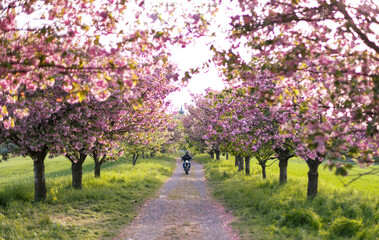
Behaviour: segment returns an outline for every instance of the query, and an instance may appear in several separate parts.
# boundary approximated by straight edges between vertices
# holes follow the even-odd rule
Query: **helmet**
[[[185,154],[189,154],[188,150],[187,152],[186,150]]]

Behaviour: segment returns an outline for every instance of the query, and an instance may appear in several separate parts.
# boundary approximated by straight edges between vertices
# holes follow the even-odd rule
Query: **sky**
[[[211,65],[209,69],[200,71],[200,73],[193,76],[189,81],[186,87],[183,88],[179,91],[170,94],[168,98],[172,103],[174,109],[178,109],[186,103],[191,103],[191,93],[195,93],[198,94],[204,92],[205,89],[210,88],[217,90],[221,90],[226,86],[223,82],[221,77],[218,76],[217,68]],[[185,48],[177,47],[173,47],[171,50],[172,55],[171,57],[173,62],[177,64],[178,68],[184,75],[184,71],[191,68],[200,67],[211,57],[211,52],[210,47],[206,45],[206,41],[205,39],[199,40],[194,44],[190,45]]]
[[[232,3],[229,1],[224,1],[219,5],[217,6],[218,12],[213,16],[213,20],[210,24],[209,29],[210,32],[215,32],[217,37],[204,37],[194,40],[195,44],[188,45],[184,48],[178,47],[173,47],[170,49],[172,54],[171,58],[173,62],[177,64],[178,68],[183,74],[191,68],[200,67],[212,57],[212,52],[210,49],[210,43],[216,46],[217,49],[228,49],[230,44],[227,40],[227,31],[230,27],[229,25],[230,19],[229,15],[235,14],[236,12],[230,10],[236,8],[236,2]],[[199,94],[204,92],[205,89],[210,88],[217,90],[221,90],[227,86],[223,83],[222,78],[218,75],[217,66],[211,65],[205,72],[205,70],[193,76],[189,81],[188,85],[180,90],[169,95],[168,99],[172,101],[173,109],[179,109],[185,103],[191,103],[191,93]]]

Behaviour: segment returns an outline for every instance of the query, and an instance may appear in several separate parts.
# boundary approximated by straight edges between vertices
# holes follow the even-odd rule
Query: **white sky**
[[[202,93],[205,89],[210,88],[217,90],[222,90],[225,86],[222,80],[218,75],[217,69],[215,66],[211,66],[208,70],[204,71],[200,71],[200,73],[195,75],[189,80],[188,85],[180,90],[169,95],[168,99],[171,99],[174,109],[179,109],[185,103],[190,103],[192,99],[190,93]],[[191,68],[200,67],[211,57],[211,52],[210,47],[206,45],[206,40],[200,40],[195,44],[190,45],[185,48],[178,47],[174,47],[171,49],[173,62],[177,64],[178,68],[182,71],[182,75],[187,70]]]
[[[219,10],[213,18],[213,20],[209,27],[209,32],[216,32],[217,39],[214,37],[203,37],[194,41],[197,41],[193,44],[186,46],[186,48],[176,47],[171,47],[172,59],[173,61],[183,73],[191,68],[200,67],[211,58],[212,54],[209,43],[211,42],[219,49],[221,48],[228,49],[229,44],[227,40],[227,31],[230,27],[229,23],[230,19],[229,15],[237,13],[230,10],[236,9],[237,1],[232,2],[228,1],[224,1],[219,5],[217,6]],[[192,76],[188,83],[187,87],[181,89],[180,91],[172,93],[168,98],[172,101],[173,109],[179,109],[185,103],[191,103],[191,93],[202,93],[205,89],[210,88],[217,90],[221,90],[226,87],[218,73],[216,66],[212,65],[207,70],[207,72],[203,71],[198,74]]]

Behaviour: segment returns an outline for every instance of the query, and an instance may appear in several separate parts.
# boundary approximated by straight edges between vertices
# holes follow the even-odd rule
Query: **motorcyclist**
[[[183,161],[183,169],[185,165],[185,160],[188,160],[189,162],[189,170],[191,166],[190,160],[192,160],[192,157],[190,156],[188,151],[186,151],[185,155],[182,157],[181,157]]]

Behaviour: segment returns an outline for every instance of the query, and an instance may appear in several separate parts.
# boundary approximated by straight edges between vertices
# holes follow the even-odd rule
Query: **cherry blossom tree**
[[[183,137],[185,140],[185,149],[193,149],[201,153],[204,153],[207,146],[205,141],[203,138],[203,134],[200,132],[196,131],[196,127],[197,123],[196,118],[195,118],[189,113],[181,119],[181,121],[183,128]]]
[[[1,15],[0,24],[2,44],[0,73],[2,81],[2,92],[15,92],[24,87],[31,89],[42,89],[47,85],[52,85],[58,76],[64,74],[63,81],[69,86],[77,81],[73,80],[78,76],[89,78],[86,84],[90,89],[99,78],[98,73],[102,73],[107,77],[124,74],[126,70],[130,69],[130,65],[112,57],[117,51],[117,45],[109,45],[108,50],[99,37],[111,34],[117,35],[121,32],[117,28],[117,18],[122,18],[122,12],[127,7],[121,1],[103,2],[61,1],[56,2],[44,1],[14,1],[10,0],[1,2]],[[126,78],[126,83],[130,80]]]
[[[241,85],[236,85],[221,92],[209,91],[195,100],[196,105],[189,108],[189,114],[185,119],[184,124],[187,134],[200,144],[201,144],[217,138],[220,144],[220,148],[224,151],[233,153],[236,158],[236,165],[239,171],[245,170],[246,174],[250,175],[250,161],[251,157],[255,157],[262,168],[262,174],[265,179],[265,169],[267,165],[267,161],[274,159],[274,154],[279,160],[279,166],[280,170],[279,181],[284,184],[287,179],[287,171],[288,159],[293,157],[297,146],[301,146],[300,139],[288,134],[281,134],[279,127],[287,122],[295,111],[283,110],[275,111],[263,100],[261,95],[269,91],[274,91],[279,95],[282,90],[278,88],[262,75],[261,83],[265,83],[264,87],[260,87],[259,83],[249,84],[245,82]],[[208,108],[204,108],[203,102],[207,102]],[[201,113],[204,109],[207,109],[206,115]],[[202,116],[201,121],[196,122],[201,114]]]
[[[294,138],[300,139],[303,145],[296,149],[297,153],[305,159],[310,167],[308,193],[309,197],[315,196],[317,192],[318,167],[325,157],[332,159],[342,156],[347,156],[354,159],[361,165],[369,165],[373,163],[372,154],[378,154],[378,130],[377,107],[378,103],[377,92],[378,64],[377,17],[377,4],[373,1],[323,1],[245,1],[239,1],[243,14],[231,18],[232,30],[230,36],[232,46],[230,50],[218,50],[215,60],[224,67],[227,78],[244,80],[247,84],[258,83],[263,70],[266,78],[275,83],[277,88],[282,90],[281,94],[275,94],[271,91],[262,91],[261,95],[275,110],[288,109],[295,112],[289,121],[279,127],[282,134],[293,134]],[[242,45],[250,51],[252,58],[244,60],[237,48]],[[337,174],[346,172],[337,169]]]
[[[158,61],[154,67],[150,64],[146,67],[141,66],[138,70],[130,71],[131,77],[138,87],[132,90],[134,83],[129,86],[121,88],[117,81],[98,81],[97,86],[90,91],[101,91],[93,96],[85,94],[77,99],[71,96],[72,85],[67,86],[63,80],[64,76],[57,78],[52,86],[48,86],[44,89],[24,89],[13,96],[8,94],[2,95],[1,102],[4,106],[2,110],[3,122],[1,136],[2,141],[9,140],[18,146],[21,154],[31,156],[35,165],[35,199],[40,200],[46,198],[46,189],[44,177],[44,160],[49,151],[53,155],[65,154],[72,163],[73,183],[74,188],[81,188],[81,168],[86,156],[95,148],[95,142],[112,146],[117,132],[119,137],[130,124],[125,117],[127,108],[131,108],[148,96],[155,96],[148,101],[164,97],[176,88],[170,85],[170,80],[165,76],[172,76],[173,68],[167,64],[166,58],[156,57],[152,56],[151,60]],[[80,83],[72,87],[85,86],[86,78],[76,82]],[[147,89],[147,82],[151,84]],[[145,58],[144,64],[148,63]]]
[[[10,0],[0,2],[0,37],[1,41],[0,86],[1,106],[2,110],[0,120],[2,129],[0,138],[10,140],[20,148],[20,153],[24,155],[30,155],[34,161],[35,183],[35,199],[40,200],[46,198],[46,191],[44,175],[44,160],[50,148],[58,146],[63,144],[55,132],[59,132],[57,127],[64,117],[75,108],[75,103],[79,102],[87,94],[106,80],[116,75],[122,75],[131,68],[129,63],[113,58],[118,46],[114,45],[107,50],[100,42],[100,35],[116,33],[116,22],[114,17],[120,16],[126,5],[119,2],[105,2],[94,7],[95,3],[78,1],[59,1],[53,3],[49,1],[14,1]],[[104,99],[109,95],[104,88],[98,88],[96,94],[99,99]],[[132,84],[130,78],[126,78],[119,84],[126,86]]]
[[[161,143],[158,140],[164,136],[158,136],[167,122],[164,119],[164,112],[166,104],[164,101],[167,95],[176,89],[169,77],[173,75],[173,66],[168,63],[165,56],[161,54],[157,59],[152,56],[144,56],[144,62],[132,73],[135,79],[135,83],[129,94],[123,90],[116,94],[112,95],[105,100],[100,102],[95,99],[86,104],[86,108],[79,109],[79,115],[70,126],[82,128],[83,136],[76,134],[68,139],[68,142],[62,151],[72,163],[73,187],[81,189],[81,178],[82,166],[86,155],[91,154],[95,162],[95,176],[99,176],[101,165],[106,158],[116,154],[111,150],[116,149],[126,136],[132,132],[139,136],[146,136],[144,140],[138,139],[147,146],[146,142],[149,142],[150,151],[156,150]],[[154,129],[155,135],[151,136],[152,132],[148,132],[147,128]],[[147,59],[151,59],[155,65],[148,64]],[[102,160],[98,159],[102,154]]]
[[[54,146],[64,145],[57,133],[59,130],[60,122],[74,109],[74,105],[63,105],[55,99],[65,97],[65,91],[58,87],[48,87],[43,92],[43,96],[51,96],[49,97],[42,97],[42,90],[26,91],[19,97],[16,95],[17,98],[12,100],[12,102],[3,95],[0,100],[3,106],[2,113],[4,120],[1,126],[0,136],[1,142],[9,141],[16,145],[18,149],[18,153],[22,155],[28,155],[33,159],[34,165],[35,193],[35,200],[40,200],[46,198],[46,190],[44,172],[44,161],[50,149]]]
[[[160,111],[153,114],[151,114],[151,109],[149,109],[152,105],[146,105],[145,108],[141,107],[136,110],[140,119],[138,119],[138,125],[132,126],[128,132],[124,136],[122,146],[125,152],[132,156],[132,162],[134,166],[138,159],[138,157],[150,151],[151,156],[160,151],[163,144],[167,142],[171,138],[171,134],[168,130],[173,127],[174,121],[171,117],[173,116],[165,114],[166,108],[160,108],[156,110]],[[150,113],[149,116],[145,113]]]
[[[219,121],[222,113],[222,111],[216,107],[213,103],[214,92],[208,89],[204,97],[200,95],[196,96],[195,95],[194,106],[187,106],[188,112],[189,113],[183,121],[185,129],[187,129],[185,132],[189,133],[189,138],[196,141],[200,140],[200,143],[204,142],[212,156],[212,153],[215,153],[217,160],[220,160],[220,145],[222,144],[223,140],[216,132],[217,121]],[[211,137],[206,137],[207,132],[216,133]]]
[[[116,146],[112,146],[111,144],[103,142],[104,141],[96,141],[93,148],[90,150],[89,154],[93,159],[95,164],[94,169],[94,175],[96,178],[100,178],[101,172],[101,166],[108,161],[112,161],[115,160],[115,157],[122,155],[123,151],[118,151],[116,155],[114,152],[116,148],[117,150]]]
[[[161,146],[160,152],[163,153],[172,152],[170,153],[175,152],[182,147],[183,147],[185,141],[184,137],[183,128],[182,122],[183,118],[182,116],[178,116],[178,112],[167,111],[165,112],[169,115],[170,123],[167,127],[166,134],[166,139],[164,143]]]
[[[77,107],[66,117],[61,129],[65,130],[57,133],[64,142],[64,144],[51,149],[59,154],[64,154],[71,163],[72,175],[72,184],[74,188],[81,189],[82,177],[82,166],[87,156],[92,155],[95,162],[95,173],[97,172],[99,177],[101,166],[99,160],[101,155],[105,161],[106,155],[110,155],[112,148],[117,147],[117,136],[110,133],[122,126],[121,118],[127,103],[123,100],[121,96],[109,96],[105,102],[100,102],[95,99],[89,99],[77,104]]]

